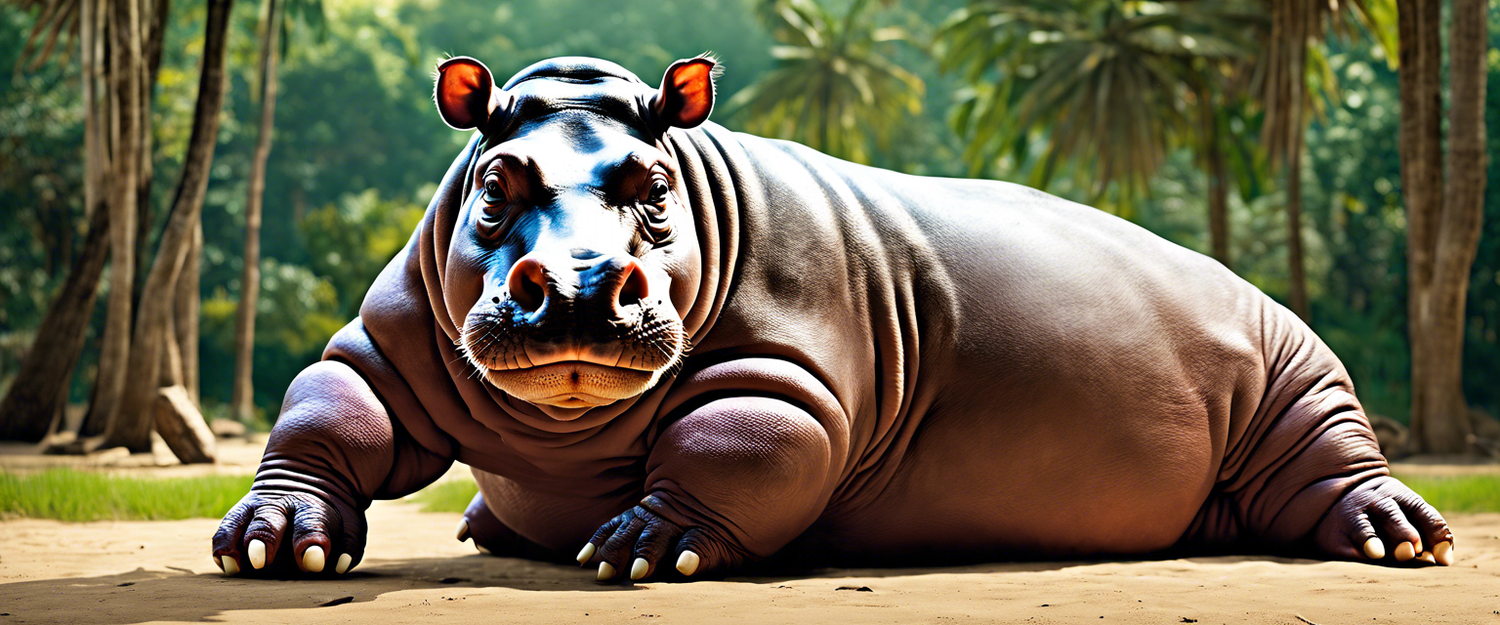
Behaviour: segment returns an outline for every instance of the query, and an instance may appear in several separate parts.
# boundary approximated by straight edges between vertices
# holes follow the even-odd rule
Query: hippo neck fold
[[[678,163],[695,222],[701,257],[700,281],[692,307],[683,320],[690,346],[697,346],[712,328],[732,291],[743,245],[742,215],[747,199],[759,196],[759,182],[750,173],[742,147],[731,133],[714,123],[707,123],[697,129],[669,131],[664,141],[669,152]]]

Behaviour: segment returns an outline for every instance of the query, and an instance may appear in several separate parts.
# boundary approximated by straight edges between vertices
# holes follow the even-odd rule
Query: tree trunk
[[[236,367],[232,398],[232,408],[237,419],[244,421],[253,416],[253,355],[255,322],[260,278],[260,228],[266,169],[272,138],[277,81],[279,22],[278,0],[267,0],[266,27],[261,49],[262,105],[258,139],[251,165],[246,216],[246,234],[241,285],[242,290],[236,318]]]
[[[85,341],[98,293],[98,286],[109,249],[109,212],[102,208],[95,211],[91,220],[83,254],[71,268],[64,286],[49,308],[37,331],[36,338],[23,360],[19,371],[0,404],[0,439],[33,442],[41,440],[47,433],[55,416],[64,410],[68,389]]]
[[[104,424],[104,438],[94,446],[112,447],[123,446],[133,451],[150,451],[149,423],[124,423],[119,419],[131,346],[132,300],[136,236],[137,198],[141,149],[141,130],[144,122],[141,84],[143,69],[141,54],[139,0],[116,0],[112,3],[109,75],[113,102],[111,120],[112,175],[110,200],[111,262],[109,302],[95,391],[87,420]]]
[[[201,215],[195,227],[192,248],[188,251],[175,292],[174,314],[177,344],[182,364],[182,383],[192,402],[201,409],[200,392],[199,356],[200,270],[203,245]]]
[[[152,115],[156,81],[161,59],[168,0],[138,0],[140,12],[141,78],[142,125],[140,137],[140,168],[137,184],[136,256],[135,265],[137,272],[134,285],[133,310],[139,315],[146,277],[145,273],[151,265],[149,254],[151,247],[150,235],[154,223],[151,189],[154,177],[154,140]]]
[[[1302,186],[1300,165],[1302,148],[1299,141],[1293,141],[1297,144],[1288,155],[1286,166],[1286,200],[1289,282],[1289,308],[1305,322],[1310,323],[1310,313],[1306,285],[1301,217],[1302,211]],[[1301,118],[1301,111],[1294,111],[1291,115],[1295,118]]]
[[[1440,0],[1398,0],[1400,117],[1399,140],[1403,191],[1407,217],[1408,328],[1411,358],[1412,391],[1411,422],[1414,447],[1421,452],[1424,446],[1421,431],[1432,418],[1431,409],[1434,403],[1431,330],[1435,311],[1432,287],[1437,230],[1435,221],[1442,211],[1442,175]]]
[[[1213,257],[1226,267],[1232,269],[1230,251],[1226,177],[1224,156],[1221,148],[1219,120],[1208,89],[1200,89],[1198,97],[1203,139],[1202,155],[1208,182],[1208,218],[1211,252]]]
[[[192,132],[182,174],[156,257],[147,278],[135,327],[123,415],[132,423],[139,419],[150,425],[163,377],[172,385],[181,382],[181,359],[177,356],[179,343],[172,317],[178,304],[176,293],[187,254],[191,251],[201,221],[201,210],[218,132],[219,115],[223,99],[225,44],[230,0],[209,0],[204,53]],[[201,461],[201,454],[181,458],[185,462]],[[170,363],[174,370],[162,372],[162,362]],[[176,450],[182,446],[169,439],[169,446]],[[175,429],[170,434],[182,435],[185,430]]]
[[[1409,200],[1408,214],[1425,207],[1420,218],[1408,217],[1410,260],[1409,276],[1413,319],[1410,327],[1413,356],[1412,405],[1412,433],[1420,449],[1429,453],[1469,453],[1472,430],[1462,386],[1462,357],[1464,338],[1466,297],[1481,226],[1486,179],[1485,124],[1484,120],[1487,42],[1487,9],[1485,0],[1454,0],[1450,41],[1450,108],[1447,173],[1444,177],[1439,156],[1428,162],[1431,173],[1424,191],[1428,196],[1424,206]],[[1416,60],[1416,96],[1431,105],[1421,129],[1430,134],[1430,153],[1440,153],[1441,78],[1439,8],[1432,6],[1419,9],[1416,40],[1423,48],[1414,52],[1430,56]],[[1406,47],[1402,42],[1402,105],[1407,104]],[[1440,188],[1437,181],[1446,179],[1446,185]]]
[[[1300,165],[1304,142],[1304,110],[1306,71],[1307,30],[1316,19],[1311,3],[1298,3],[1298,9],[1307,13],[1294,20],[1292,31],[1293,39],[1288,51],[1290,59],[1289,106],[1285,112],[1289,119],[1289,129],[1285,144],[1286,201],[1289,283],[1288,302],[1291,310],[1305,322],[1311,322],[1306,287],[1301,217],[1302,209],[1301,170]]]

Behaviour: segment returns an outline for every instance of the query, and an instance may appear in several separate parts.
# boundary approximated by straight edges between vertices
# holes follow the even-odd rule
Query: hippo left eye
[[[497,204],[504,203],[506,200],[503,186],[497,177],[492,176],[486,178],[484,182],[484,200],[490,204]]]

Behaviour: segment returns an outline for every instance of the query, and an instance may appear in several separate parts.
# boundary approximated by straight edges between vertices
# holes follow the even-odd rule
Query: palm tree
[[[1309,77],[1326,75],[1327,61],[1319,44],[1330,33],[1351,37],[1357,35],[1359,30],[1369,33],[1388,50],[1394,49],[1394,34],[1391,30],[1390,0],[1353,0],[1346,2],[1329,2],[1325,0],[1260,0],[1270,19],[1270,29],[1264,32],[1256,70],[1261,86],[1259,99],[1265,114],[1261,137],[1273,165],[1280,165],[1286,176],[1286,193],[1290,287],[1289,306],[1304,320],[1310,320],[1302,248],[1301,221],[1301,161],[1309,111],[1321,104],[1308,89]],[[1325,89],[1332,89],[1332,83],[1324,82]]]
[[[877,27],[871,19],[868,0],[855,0],[845,15],[837,18],[816,0],[776,0],[760,6],[780,44],[771,50],[778,66],[730,99],[727,106],[732,114],[747,113],[745,127],[749,132],[798,141],[826,153],[856,162],[869,163],[872,147],[888,145],[891,129],[921,112],[925,86],[921,79],[891,61],[885,51],[891,42],[909,40],[909,34],[897,27]]]
[[[969,139],[965,157],[973,173],[980,173],[1004,153],[1026,158],[1033,136],[1043,136],[1044,148],[1031,179],[1034,186],[1047,187],[1061,164],[1070,162],[1080,185],[1099,199],[1113,187],[1124,205],[1140,194],[1171,152],[1182,146],[1197,151],[1210,179],[1209,213],[1211,244],[1215,257],[1228,266],[1226,143],[1233,143],[1219,111],[1237,101],[1245,86],[1238,78],[1262,20],[1242,2],[1148,4],[1121,0],[1076,0],[1061,3],[1042,0],[985,0],[955,12],[938,32],[943,69],[961,71],[972,87],[964,92],[951,120],[957,132]]]

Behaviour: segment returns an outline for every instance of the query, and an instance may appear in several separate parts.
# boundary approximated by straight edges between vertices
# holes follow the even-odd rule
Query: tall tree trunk
[[[151,265],[148,253],[151,248],[150,234],[155,223],[151,198],[151,189],[154,177],[154,139],[151,112],[154,108],[154,95],[162,56],[166,23],[170,5],[168,0],[141,0],[141,25],[143,76],[141,88],[145,120],[141,137],[141,170],[137,187],[138,212],[137,217],[137,251],[136,258],[135,311],[139,312],[147,272]]]
[[[1487,33],[1487,8],[1485,0],[1454,0],[1450,41],[1450,113],[1446,178],[1441,168],[1441,77],[1440,12],[1436,2],[1418,2],[1411,25],[1403,11],[1402,48],[1403,152],[1406,146],[1407,102],[1419,113],[1424,152],[1421,173],[1420,199],[1408,191],[1409,284],[1411,308],[1410,337],[1413,355],[1411,432],[1421,449],[1430,453],[1463,453],[1469,451],[1472,430],[1462,386],[1462,359],[1467,291],[1481,226],[1486,179],[1485,120]],[[1413,31],[1413,66],[1408,66],[1407,32]],[[1403,153],[1403,174],[1409,162]]]
[[[1411,357],[1412,394],[1411,421],[1416,446],[1421,449],[1425,437],[1420,433],[1432,418],[1433,392],[1444,393],[1449,389],[1435,390],[1430,381],[1434,378],[1431,335],[1435,310],[1432,290],[1437,229],[1435,221],[1442,212],[1442,167],[1440,0],[1398,0],[1400,123],[1398,136],[1407,220],[1408,329]]]
[[[175,293],[174,311],[176,335],[182,366],[182,381],[189,398],[195,406],[201,407],[200,395],[199,350],[200,282],[200,270],[203,247],[203,235],[201,215],[195,228],[192,248],[188,251]]]
[[[1286,202],[1289,284],[1289,308],[1305,322],[1310,322],[1310,311],[1306,288],[1305,267],[1301,218],[1302,214],[1302,193],[1301,166],[1302,148],[1300,141],[1295,141],[1286,163]],[[1295,111],[1291,113],[1300,125],[1301,111]]]
[[[236,317],[236,367],[232,399],[232,408],[237,419],[246,420],[253,416],[253,355],[255,323],[260,277],[260,228],[267,162],[271,146],[274,123],[274,109],[277,90],[277,71],[279,47],[279,0],[267,0],[266,27],[261,49],[262,105],[258,139],[251,165],[246,215],[246,236],[243,256],[242,289]]]
[[[1211,252],[1213,257],[1226,267],[1232,269],[1230,250],[1225,161],[1220,142],[1221,131],[1218,116],[1211,99],[1211,92],[1207,89],[1200,89],[1198,95],[1199,111],[1202,127],[1202,156],[1208,183],[1208,218]]]
[[[142,127],[144,123],[141,83],[143,71],[141,52],[139,0],[115,0],[111,5],[111,39],[109,68],[112,99],[112,171],[110,206],[111,262],[109,302],[95,391],[87,420],[105,424],[103,439],[95,442],[99,446],[124,446],[133,451],[150,451],[149,427],[144,430],[119,420],[131,344],[132,304],[140,164]]]
[[[1285,151],[1286,201],[1289,284],[1289,308],[1305,322],[1311,322],[1306,286],[1301,217],[1302,210],[1301,165],[1305,129],[1304,110],[1306,75],[1306,54],[1309,32],[1316,15],[1312,3],[1298,2],[1296,10],[1304,12],[1293,20],[1292,33],[1292,44],[1289,49],[1289,105],[1286,113],[1289,118],[1289,129],[1284,146]]]
[[[64,410],[67,392],[84,344],[97,297],[99,282],[109,250],[109,211],[101,208],[94,211],[82,256],[71,267],[65,284],[49,308],[39,327],[31,348],[23,359],[20,370],[0,404],[0,440],[40,441],[47,433],[55,416]]]
[[[148,275],[135,325],[124,411],[131,423],[144,422],[148,432],[162,379],[173,385],[181,382],[179,344],[173,317],[177,303],[176,293],[187,254],[191,251],[200,222],[202,206],[218,132],[219,114],[222,106],[224,55],[230,0],[209,0],[203,63],[192,132],[182,174],[155,260]],[[170,371],[160,370],[164,362],[174,368]]]

